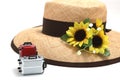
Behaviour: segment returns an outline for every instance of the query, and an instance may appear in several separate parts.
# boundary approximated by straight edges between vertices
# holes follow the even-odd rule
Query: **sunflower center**
[[[100,48],[102,44],[102,40],[100,36],[94,36],[92,41],[93,43],[93,47],[99,48],[99,46]]]
[[[84,40],[84,39],[86,36],[86,32],[82,29],[77,31],[76,30],[74,37],[76,41],[80,41]]]

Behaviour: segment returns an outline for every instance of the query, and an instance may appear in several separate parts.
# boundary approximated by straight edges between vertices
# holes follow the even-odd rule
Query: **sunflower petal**
[[[89,27],[89,23],[87,23],[83,26],[87,29]]]
[[[79,28],[80,24],[77,22],[74,23],[74,27],[77,31]]]
[[[85,44],[88,44],[88,40],[86,38],[84,41]]]
[[[67,33],[66,34],[71,37],[73,37],[74,36],[72,32],[69,30],[65,32]]]
[[[92,37],[93,34],[91,30],[88,32],[87,33],[86,38],[88,38]]]
[[[72,45],[76,43],[76,42],[77,41],[73,41],[68,44]]]
[[[96,53],[99,53],[99,49],[97,48],[95,49]]]
[[[82,20],[80,23],[79,29],[80,28],[84,27],[84,24]]]
[[[91,28],[91,33],[92,31],[94,36],[95,34],[96,36],[97,30],[94,29],[96,28]]]
[[[104,54],[104,49],[102,47],[99,52],[102,54]]]
[[[79,44],[79,42],[77,42],[73,45],[74,47]]]
[[[98,27],[102,25],[102,20],[98,19],[96,19],[96,26]]]
[[[74,38],[69,38],[68,37],[67,42],[70,42],[74,40]]]
[[[104,29],[104,25],[102,25],[100,26],[102,30]]]
[[[69,30],[74,34],[76,30],[75,31],[74,27],[69,27]]]
[[[91,51],[95,50],[94,49],[93,46],[90,46],[89,49]]]
[[[83,41],[81,42],[79,42],[79,46],[81,47],[83,43]]]
[[[102,29],[99,33],[99,35],[104,36],[104,31]]]
[[[101,47],[104,48],[108,48],[108,45],[105,45],[105,44]]]

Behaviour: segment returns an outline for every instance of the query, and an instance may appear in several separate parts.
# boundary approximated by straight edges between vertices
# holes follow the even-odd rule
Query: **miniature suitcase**
[[[18,67],[19,71],[20,72],[22,72],[20,73],[24,75],[29,74],[36,74],[41,73],[39,74],[43,73],[45,68],[46,68],[46,64],[43,57],[41,56],[34,56],[30,57],[21,57],[23,58],[19,59],[19,63],[20,67]]]
[[[43,57],[42,56],[38,56],[36,48],[37,47],[30,42],[25,42],[24,44],[20,45],[19,50],[19,55],[20,55],[18,60],[19,62],[19,66],[21,67],[18,67],[19,72],[22,72],[20,73],[24,75],[29,74],[34,74],[43,73],[45,68],[46,68],[46,64]]]

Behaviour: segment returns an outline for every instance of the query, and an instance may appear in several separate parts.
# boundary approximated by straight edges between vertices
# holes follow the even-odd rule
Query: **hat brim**
[[[40,55],[44,56],[46,63],[54,65],[64,66],[73,67],[94,67],[106,65],[112,64],[120,61],[120,33],[118,32],[112,31],[106,34],[109,36],[110,46],[109,44],[110,55],[109,57],[105,57],[98,55],[93,54],[85,52],[82,52],[82,53],[79,57],[76,53],[78,49],[67,44],[58,37],[55,37],[47,35],[42,33],[42,26],[36,26],[38,27],[31,28],[23,31],[16,35],[12,41],[11,44],[12,49],[18,53],[18,49],[19,45],[23,44],[25,42],[31,42],[36,45],[37,49],[37,50],[39,54]]]

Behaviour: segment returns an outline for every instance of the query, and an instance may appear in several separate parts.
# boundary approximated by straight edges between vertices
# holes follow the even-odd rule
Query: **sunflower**
[[[109,44],[108,40],[108,36],[105,35],[103,30],[98,31],[97,29],[95,32],[94,30],[95,33],[92,38],[92,44],[89,48],[90,51],[94,53],[97,53],[104,54],[106,49],[108,48],[108,42]]]
[[[74,26],[69,27],[69,28],[66,32],[66,33],[69,37],[67,40],[67,41],[70,45],[74,46],[74,47],[78,45],[80,47],[82,47],[83,44],[88,44],[89,42],[89,40],[88,39],[92,37],[92,32],[90,28],[89,27],[89,23],[84,23],[83,21],[81,22],[80,23],[80,24],[76,22],[75,21]]]

